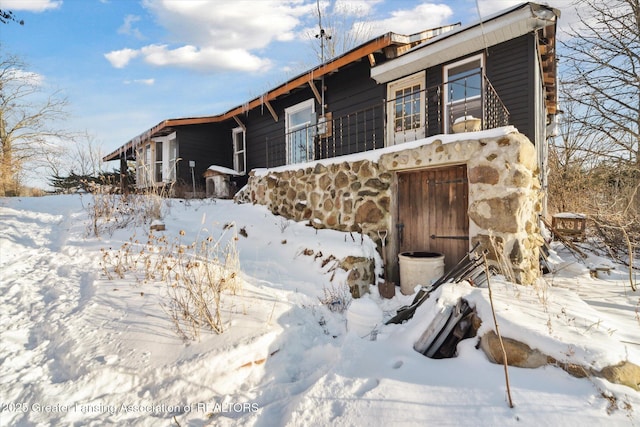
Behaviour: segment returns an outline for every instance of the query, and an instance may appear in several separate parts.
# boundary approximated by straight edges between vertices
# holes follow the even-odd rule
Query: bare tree
[[[561,137],[551,149],[550,161],[557,167],[550,177],[551,203],[558,209],[577,209],[589,215],[593,225],[592,230],[599,238],[599,244],[594,246],[594,251],[605,250],[607,254],[635,269],[634,259],[640,255],[640,0],[578,0],[580,22],[568,33],[565,41],[560,44],[563,69],[560,88],[565,115],[565,124]],[[635,281],[630,273],[631,289],[636,290]]]
[[[57,144],[52,144],[49,150],[44,151],[40,160],[35,163],[48,176],[64,176],[73,173],[83,176],[98,177],[104,170],[102,167],[102,148],[91,134],[85,133],[73,137],[64,141],[60,140]]]
[[[613,189],[627,193],[626,208],[630,202],[636,214],[640,211],[640,193],[637,189],[640,178],[640,0],[611,0],[604,2],[597,0],[578,0],[582,13],[579,24],[571,29],[567,39],[562,43],[564,68],[561,83],[563,102],[571,105],[566,118],[571,124],[571,131],[582,152],[594,155],[600,167],[604,167],[617,176],[607,178]]]
[[[19,19],[15,16],[13,12],[8,10],[4,10],[0,9],[0,23],[4,24],[8,24],[10,22],[15,22],[19,24],[20,25],[24,25],[24,20]]]
[[[66,116],[67,101],[59,92],[45,93],[40,76],[27,70],[26,64],[16,56],[7,54],[0,44],[0,140],[1,144],[0,159],[0,195],[14,195],[19,193],[21,180],[28,165],[46,158],[46,153],[57,149],[56,140],[70,138],[69,134],[57,127]]]
[[[565,64],[562,79],[564,101],[575,105],[568,120],[581,128],[599,143],[596,148],[589,143],[588,150],[594,151],[603,159],[627,170],[640,170],[640,0],[612,0],[604,2],[597,0],[578,0],[581,22],[570,33],[566,41],[561,43],[563,50],[562,60]]]
[[[320,28],[316,27],[307,31],[307,36],[311,42],[311,46],[315,56],[316,62],[323,62],[334,58],[365,42],[371,37],[372,29],[369,16],[367,10],[355,3],[335,1],[321,4],[319,0],[314,14]]]

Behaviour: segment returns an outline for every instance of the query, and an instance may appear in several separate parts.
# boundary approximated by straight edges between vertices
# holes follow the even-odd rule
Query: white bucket
[[[400,280],[400,288],[403,295],[413,295],[416,285],[429,285],[444,274],[444,255],[440,253],[415,251],[411,252],[404,252],[399,254]]]
[[[347,327],[349,331],[352,331],[360,337],[367,337],[375,328],[381,324],[383,317],[383,313],[379,306],[372,300],[368,298],[368,294],[361,298],[352,300],[347,313]]]

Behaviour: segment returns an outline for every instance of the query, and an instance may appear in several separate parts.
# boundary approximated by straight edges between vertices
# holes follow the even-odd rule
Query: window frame
[[[293,164],[302,163],[313,160],[315,155],[314,144],[315,131],[310,136],[307,132],[306,151],[306,159],[302,160],[297,159],[297,151],[292,150],[291,146],[293,139],[292,133],[300,129],[306,128],[312,130],[317,121],[316,115],[315,98],[311,98],[284,109],[285,117],[285,144],[286,164]],[[310,120],[301,124],[291,125],[291,117],[295,114],[308,109],[311,109],[309,118]]]
[[[395,81],[391,82],[387,85],[387,146],[420,139],[425,137],[426,115],[425,95],[426,81],[426,71],[419,72]],[[398,119],[396,115],[397,107],[398,91],[410,89],[412,91],[402,97],[411,96],[418,92],[418,102],[419,110],[417,113],[412,111],[410,115],[414,116],[418,115],[419,119],[418,125],[407,129],[403,127],[399,129],[395,126]],[[415,99],[412,97],[410,101],[411,106],[415,105]],[[404,115],[401,119],[406,120],[407,115]],[[417,91],[413,90],[418,85]],[[407,103],[402,104],[407,106]]]
[[[232,128],[233,159],[233,167],[235,171],[241,175],[246,175],[246,130],[241,127]],[[241,133],[242,149],[238,149],[238,137]],[[243,156],[240,160],[239,156]]]
[[[444,65],[442,69],[443,77],[443,103],[444,133],[448,134],[452,132],[451,128],[456,119],[456,118],[449,119],[450,117],[450,107],[461,104],[460,100],[449,100],[449,88],[450,70],[454,69],[473,62],[479,62],[480,89],[479,94],[461,99],[467,101],[479,101],[480,107],[480,117],[475,117],[481,119],[484,124],[482,100],[484,92],[484,83],[483,74],[485,66],[485,56],[481,53]]]
[[[162,183],[164,175],[163,166],[163,160],[164,156],[163,149],[163,141],[155,141],[155,151],[154,172],[153,170],[154,176],[154,183]]]
[[[169,174],[168,178],[169,182],[173,182],[176,180],[177,172],[178,150],[178,143],[177,138],[175,133],[171,135],[170,134],[170,138],[168,142],[168,162],[169,160],[168,166]]]

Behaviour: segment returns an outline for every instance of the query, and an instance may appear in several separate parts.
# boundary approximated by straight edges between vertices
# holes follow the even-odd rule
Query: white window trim
[[[285,137],[291,132],[289,121],[290,121],[290,116],[300,111],[311,108],[312,115],[315,115],[316,112],[315,107],[315,98],[311,98],[307,100],[294,105],[285,109]],[[285,146],[286,164],[290,164],[289,142],[287,138],[285,138]],[[311,150],[315,149],[312,145]],[[310,121],[309,124],[313,124]]]
[[[163,183],[164,178],[166,175],[164,168],[165,161],[166,157],[166,153],[164,151],[166,145],[163,140],[154,140],[153,166],[153,181],[155,185]],[[160,151],[160,160],[158,160],[158,151]],[[161,146],[161,150],[158,150],[159,143]],[[158,180],[158,171],[160,176]]]
[[[246,175],[246,134],[245,130],[241,127],[237,127],[232,130],[233,156],[233,164],[234,170],[242,175]],[[243,147],[242,151],[237,149],[236,140],[237,135],[241,133],[242,135]],[[243,165],[238,165],[237,155],[242,153]]]
[[[387,84],[387,138],[386,145],[396,145],[395,118],[395,106],[391,101],[395,99],[395,93],[398,89],[419,84],[420,86],[420,103],[421,107],[420,118],[420,128],[415,132],[414,139],[418,139],[425,136],[425,99],[426,71],[422,71],[402,78],[394,81]]]
[[[168,176],[167,181],[171,183],[176,181],[177,170],[178,154],[178,143],[176,134],[175,132],[168,136],[167,147],[165,148],[166,152],[166,157],[167,161],[166,165],[167,175]],[[173,141],[175,145],[175,153],[172,153],[171,146]]]
[[[449,70],[471,62],[480,61],[480,67],[483,71],[485,67],[485,59],[483,54],[477,54],[461,60],[453,62],[443,66],[443,107],[444,129],[445,134],[451,133],[450,124],[448,118],[449,91],[447,87],[448,81]],[[481,85],[484,85],[484,81],[481,77]],[[483,90],[481,88],[481,93],[480,97],[482,97]]]
[[[146,165],[145,168],[151,171],[147,173],[151,176],[150,185],[160,185],[175,182],[177,173],[178,149],[177,133],[174,132],[168,135],[154,138],[152,142],[153,147],[152,152],[152,160],[150,165]],[[162,143],[162,181],[156,181],[156,157],[157,143]],[[176,158],[172,158],[171,147],[171,141],[175,139],[176,149]]]

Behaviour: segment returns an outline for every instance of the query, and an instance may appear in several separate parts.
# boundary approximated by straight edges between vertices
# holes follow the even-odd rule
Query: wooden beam
[[[321,104],[322,104],[322,100],[321,96],[312,80],[311,80],[308,82],[311,89],[315,96],[318,103]]]
[[[238,117],[234,115],[233,118],[236,122],[240,128],[242,128],[243,131],[246,132],[246,127]]]
[[[261,98],[265,98],[269,101],[275,99],[280,95],[288,93],[292,90],[301,86],[309,81],[311,77],[316,78],[326,75],[369,54],[384,48],[392,43],[391,37],[388,33],[370,42],[328,63],[321,65],[305,74],[287,82],[284,84],[272,90],[260,98],[257,98],[249,102],[249,109],[252,109],[260,105]],[[238,107],[217,117],[212,121],[222,121],[235,114]]]
[[[368,54],[368,58],[370,63],[370,66],[373,67],[376,65],[375,56],[374,57],[373,53],[369,53],[371,54]]]
[[[129,141],[124,145],[125,149],[131,149],[143,140],[150,139],[156,133],[169,126],[179,126],[222,122],[264,104],[266,104],[275,121],[278,121],[278,116],[268,102],[282,95],[290,93],[291,91],[304,85],[314,78],[318,78],[324,75],[328,75],[351,63],[352,63],[393,44],[391,33],[387,33],[327,63],[321,65],[277,87],[263,95],[222,114],[211,116],[187,118],[171,119],[166,120]],[[103,161],[118,159],[118,150],[104,157]]]
[[[265,99],[264,103],[271,114],[275,122],[278,122],[278,116],[275,111],[267,99],[266,101]]]

